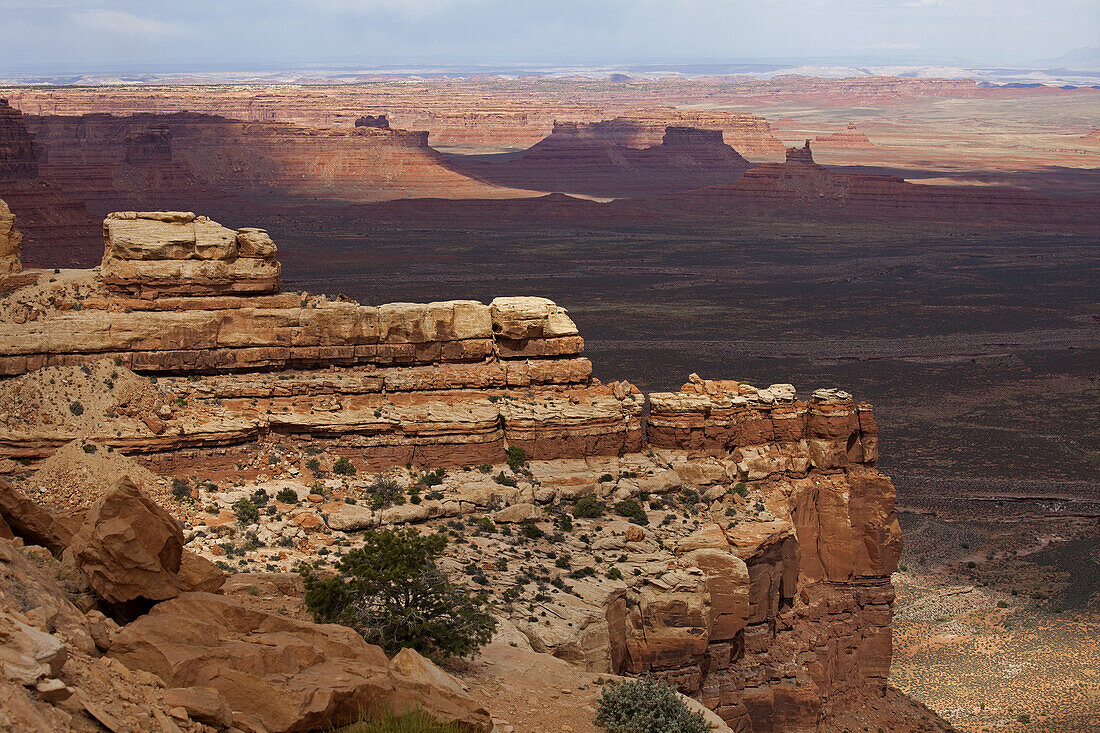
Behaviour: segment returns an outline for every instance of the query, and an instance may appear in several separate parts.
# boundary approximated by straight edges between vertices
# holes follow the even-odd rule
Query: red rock
[[[303,622],[253,609],[234,599],[203,593],[189,593],[156,606],[149,613],[119,630],[108,654],[130,668],[153,672],[172,688],[213,687],[231,711],[236,727],[282,732],[297,732],[336,727],[356,721],[360,715],[386,709],[401,712],[411,703],[444,720],[461,723],[478,732],[491,729],[490,716],[443,673],[422,660],[407,664],[396,661],[393,670],[380,648],[367,644],[357,633],[346,627]]]

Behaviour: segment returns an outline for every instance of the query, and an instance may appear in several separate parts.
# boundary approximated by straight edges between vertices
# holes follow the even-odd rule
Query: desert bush
[[[187,501],[191,500],[191,491],[189,482],[183,479],[177,477],[172,479],[171,486],[172,496],[178,501]]]
[[[232,504],[232,508],[236,515],[237,521],[243,525],[258,523],[260,518],[258,507],[249,498],[242,498]]]
[[[83,414],[84,408],[82,404],[78,401],[72,401],[69,406],[70,412],[75,416],[79,416]]]
[[[394,477],[387,474],[377,474],[367,489],[371,497],[371,504],[374,509],[381,509],[397,503],[404,503],[404,491],[399,483]]]
[[[572,511],[573,516],[577,518],[596,518],[601,517],[606,509],[605,505],[597,499],[595,495],[590,494],[578,498],[574,503]]]
[[[632,523],[640,525],[647,525],[649,522],[647,514],[637,500],[629,499],[618,502],[615,506],[615,513],[621,516],[628,518]]]
[[[507,449],[507,464],[513,472],[519,472],[525,467],[527,462],[525,450],[519,446],[512,446]]]
[[[279,490],[276,495],[276,501],[286,504],[297,504],[299,500],[297,493],[292,489],[288,487]]]
[[[305,601],[317,622],[340,623],[355,629],[369,642],[377,644],[391,654],[404,647],[410,647],[435,660],[469,656],[490,640],[497,623],[487,610],[483,598],[452,582],[435,564],[447,544],[443,534],[420,535],[411,527],[401,532],[369,530],[363,534],[363,547],[351,550],[338,561],[335,576],[320,577],[307,568],[302,570],[306,590]]]
[[[266,506],[270,498],[267,492],[264,488],[260,487],[255,490],[250,497],[253,504],[254,504],[258,507]]]
[[[689,711],[683,699],[664,681],[647,676],[605,686],[598,701],[596,724],[611,733],[707,733],[709,729],[702,714]]]
[[[347,457],[340,457],[333,465],[333,471],[339,475],[355,475],[357,469]]]
[[[518,484],[517,480],[513,477],[508,476],[501,471],[498,475],[494,477],[494,481],[498,484],[515,488]]]

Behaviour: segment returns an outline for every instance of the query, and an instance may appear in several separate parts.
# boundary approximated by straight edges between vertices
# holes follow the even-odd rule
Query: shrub
[[[307,459],[306,466],[311,473],[315,478],[321,476],[323,472],[318,458],[314,457]]]
[[[648,516],[640,504],[636,501],[632,499],[621,501],[615,505],[615,513],[619,515],[628,518],[633,524],[648,525]]]
[[[605,473],[600,476],[598,480],[599,483],[606,483],[611,482],[615,480],[613,475],[609,473]]]
[[[79,416],[83,414],[84,408],[79,401],[72,401],[69,406],[70,412],[75,416]]]
[[[392,476],[385,474],[378,474],[367,489],[371,496],[371,504],[374,509],[380,509],[390,506],[400,500],[403,504],[404,492],[398,481]]]
[[[82,445],[82,450],[87,454],[95,454],[97,449],[95,444],[90,443],[86,443]]]
[[[646,676],[641,678],[607,685],[603,690],[598,701],[596,724],[612,733],[707,733],[709,729],[702,714],[689,711],[683,699],[666,682]]]
[[[493,478],[495,482],[501,485],[512,487],[517,487],[518,483],[516,479],[508,476],[501,471],[498,475]]]
[[[190,483],[184,479],[178,478],[172,478],[171,486],[172,496],[178,501],[185,501],[191,499]]]
[[[297,493],[292,489],[288,487],[279,490],[276,495],[276,501],[286,504],[297,504],[299,500]]]
[[[579,498],[574,503],[572,511],[573,516],[577,518],[597,518],[602,516],[606,507],[603,503],[599,501],[595,495],[590,494]]]
[[[399,532],[370,530],[364,533],[362,547],[350,551],[336,563],[337,576],[321,578],[305,567],[302,572],[306,589],[305,602],[317,622],[340,623],[356,630],[369,642],[378,644],[391,654],[403,647],[410,647],[433,659],[469,656],[489,641],[497,623],[486,609],[484,600],[452,582],[435,564],[447,544],[443,534],[420,536],[412,527]]]
[[[538,527],[536,523],[532,520],[526,520],[521,523],[521,534],[525,537],[531,539],[538,539],[543,538],[545,534],[542,529]]]
[[[260,487],[253,492],[251,496],[251,501],[255,506],[260,507],[266,506],[270,498],[268,494],[264,488]]]
[[[339,475],[355,475],[357,469],[347,457],[341,457],[333,464],[333,471]]]
[[[233,503],[232,508],[236,515],[238,522],[244,525],[258,523],[260,518],[258,507],[249,498],[242,498]]]
[[[445,469],[441,467],[431,471],[424,471],[415,479],[415,484],[426,488],[441,485],[446,474]]]
[[[527,461],[525,451],[521,446],[512,446],[507,449],[507,464],[513,472],[518,472],[526,466]]]
[[[612,567],[607,571],[606,575],[608,579],[615,580],[621,580],[623,576],[620,570],[616,567]]]

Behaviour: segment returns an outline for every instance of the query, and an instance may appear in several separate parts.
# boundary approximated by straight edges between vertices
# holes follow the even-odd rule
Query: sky
[[[1100,44],[1100,0],[171,0],[0,0],[0,74],[28,71],[72,72],[294,67],[333,64],[376,66],[423,64],[490,66],[504,64],[566,65],[797,61],[801,59],[863,60],[867,63],[954,63],[1024,65]]]

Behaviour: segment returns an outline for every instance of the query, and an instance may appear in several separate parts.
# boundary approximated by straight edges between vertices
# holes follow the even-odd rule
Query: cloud
[[[186,31],[184,27],[153,18],[144,18],[128,12],[102,9],[90,9],[71,14],[74,21],[83,26],[96,31],[103,31],[125,35],[140,36],[164,36]]]

